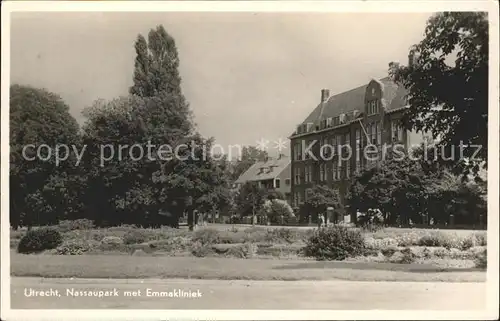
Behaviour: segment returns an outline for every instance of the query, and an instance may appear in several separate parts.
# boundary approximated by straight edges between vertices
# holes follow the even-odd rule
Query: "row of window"
[[[331,175],[333,181],[339,180],[343,178],[349,178],[351,175],[351,165],[349,161],[345,161],[339,164],[336,160],[332,165],[330,169],[326,163],[320,164],[319,169],[319,180],[323,182],[329,181],[328,180],[329,175]],[[304,183],[309,183],[313,182],[313,165],[308,165],[304,167],[304,175],[302,175],[302,168],[295,168],[294,171],[293,180],[295,185],[300,185],[302,182],[302,178],[304,179]],[[357,168],[358,171],[360,169],[360,165]]]
[[[363,147],[363,142],[367,141],[372,144],[379,146],[382,144],[382,128],[381,123],[377,121],[378,122],[372,122],[362,129],[357,128],[355,131],[355,149],[359,152]],[[341,148],[346,145],[351,146],[351,140],[350,133],[342,135],[338,134],[333,136],[326,137],[322,137],[319,142],[320,146],[320,150],[322,154],[317,156],[330,157],[332,152],[337,155],[347,150]],[[306,139],[295,143],[293,147],[293,159],[296,160],[309,159],[310,157],[309,153],[306,153],[306,149],[314,150],[308,147],[312,144],[313,140],[306,141]],[[391,121],[391,131],[390,136],[391,142],[399,142],[403,140],[403,130],[397,121]],[[331,146],[330,148],[324,148],[325,144]],[[360,153],[358,152],[357,154],[359,158]]]
[[[378,100],[373,100],[369,102],[368,101],[367,111],[367,115],[372,115],[380,113],[380,101]]]

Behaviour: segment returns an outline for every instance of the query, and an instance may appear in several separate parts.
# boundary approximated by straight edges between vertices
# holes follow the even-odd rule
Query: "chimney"
[[[328,89],[322,89],[321,92],[321,103],[322,103],[326,102],[330,95],[330,93]]]
[[[416,65],[418,57],[418,53],[416,52],[416,48],[413,47],[410,51],[408,57],[408,67],[412,68],[413,67]]]
[[[400,64],[397,62],[390,62],[389,65],[389,70],[388,75],[389,73],[389,78],[394,81],[395,76],[396,72],[399,68]]]

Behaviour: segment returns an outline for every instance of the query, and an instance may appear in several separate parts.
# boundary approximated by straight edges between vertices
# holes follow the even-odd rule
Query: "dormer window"
[[[368,109],[367,113],[370,117],[370,115],[378,114],[380,110],[379,106],[380,108],[379,100],[371,100],[373,101],[369,101],[368,104],[367,109]]]
[[[338,126],[340,123],[340,117],[338,116],[336,117],[334,117],[333,120],[333,126]]]

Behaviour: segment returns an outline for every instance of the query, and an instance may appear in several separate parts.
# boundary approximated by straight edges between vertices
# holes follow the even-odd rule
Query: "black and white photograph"
[[[101,1],[38,2],[10,1],[2,2],[1,217],[1,320],[50,319],[205,320],[498,319],[498,201],[499,122],[498,5],[493,1],[264,1],[137,2]]]

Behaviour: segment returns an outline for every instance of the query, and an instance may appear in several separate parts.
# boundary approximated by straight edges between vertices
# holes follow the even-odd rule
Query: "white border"
[[[470,319],[485,320],[498,318],[498,263],[499,223],[498,219],[499,197],[498,175],[499,155],[499,99],[499,48],[498,42],[499,10],[496,1],[489,1],[292,1],[209,1],[203,2],[179,1],[160,2],[138,1],[134,2],[104,1],[71,1],[67,2],[53,1],[12,1],[2,2],[1,18],[2,45],[1,64],[2,70],[1,107],[1,147],[1,207],[1,313],[2,319],[10,320],[19,319],[39,320],[70,319],[77,315],[79,320],[108,319],[195,319],[253,320],[257,319],[274,320],[298,319],[303,320],[365,319],[369,320],[382,319],[388,320],[415,319],[439,320],[443,319]],[[387,311],[377,310],[371,311],[285,310],[110,310],[10,310],[10,279],[9,212],[9,124],[8,117],[10,74],[10,13],[16,11],[133,11],[149,12],[157,11],[250,12],[427,12],[450,11],[489,11],[490,32],[489,109],[489,123],[488,218],[488,259],[489,265],[487,274],[488,292],[488,308],[482,311]]]

